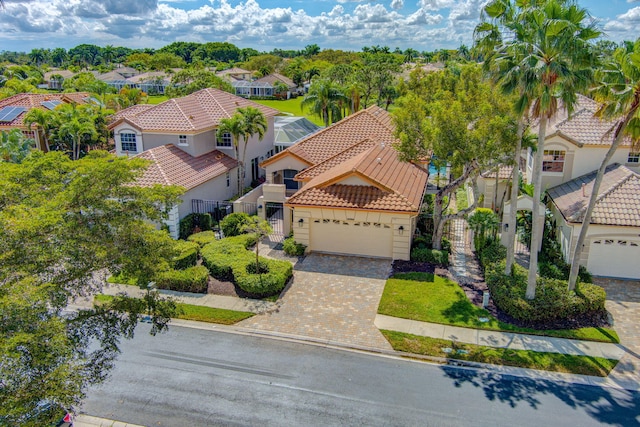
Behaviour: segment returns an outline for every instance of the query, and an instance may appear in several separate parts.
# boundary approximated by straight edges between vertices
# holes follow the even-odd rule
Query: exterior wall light
[[[300,227],[302,227],[304,222],[304,219],[302,218],[301,217],[298,221],[299,228]]]
[[[402,225],[400,226],[399,226],[398,230],[400,235],[402,235],[404,231],[404,227]]]

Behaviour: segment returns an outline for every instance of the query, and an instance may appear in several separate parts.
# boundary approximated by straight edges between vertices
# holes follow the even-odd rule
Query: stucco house
[[[556,234],[566,261],[571,262],[585,209],[588,202],[596,172],[613,141],[613,122],[594,117],[599,105],[589,98],[579,95],[575,110],[570,116],[564,108],[549,124],[545,141],[542,184],[549,200],[548,207],[554,216],[557,229]],[[640,169],[640,153],[634,149],[630,138],[624,138],[610,162],[598,196],[598,201],[583,250],[581,263],[594,275],[636,279],[640,278],[640,251],[636,245],[640,243],[640,222],[638,173]],[[529,148],[521,162],[523,178],[531,183],[534,154]],[[508,201],[505,211],[511,210]]]
[[[0,130],[8,131],[14,129],[20,129],[24,135],[35,140],[37,149],[47,152],[49,149],[40,128],[34,124],[31,129],[23,122],[26,115],[31,109],[36,108],[46,110],[52,110],[59,105],[65,103],[86,104],[90,98],[90,94],[85,92],[77,92],[75,93],[56,93],[46,94],[24,93],[14,95],[4,99],[0,100]]]
[[[235,90],[236,95],[249,98],[254,97],[268,97],[283,94],[277,91],[278,85],[288,88],[287,89],[284,94],[288,100],[291,94],[297,90],[297,86],[292,80],[285,76],[275,73],[273,73],[263,77],[252,81],[246,80],[234,80],[231,83]]]
[[[394,146],[393,125],[388,113],[376,105],[356,113],[306,138],[262,163],[267,172],[267,182],[262,186],[263,194],[259,199],[259,214],[269,217],[269,210],[281,205],[285,226],[285,235],[292,231],[296,241],[307,245],[309,251],[408,260],[410,255],[411,238],[415,230],[417,216],[420,210],[427,184],[428,172],[421,167],[399,160]]]
[[[113,116],[109,128],[113,131],[117,154],[141,157],[150,160],[152,164],[142,181],[145,185],[158,184],[174,184],[184,186],[188,191],[182,196],[183,202],[172,213],[168,224],[172,235],[177,236],[179,220],[192,212],[192,200],[224,201],[238,193],[237,182],[238,164],[231,136],[217,137],[217,130],[221,119],[233,116],[238,108],[252,106],[263,112],[267,121],[267,131],[261,141],[257,136],[250,138],[247,145],[244,186],[249,186],[251,182],[265,176],[258,164],[272,155],[274,150],[274,118],[279,111],[217,89],[208,88],[198,91],[185,97],[172,99],[157,105],[137,105],[121,111]],[[245,148],[240,140],[240,154]]]

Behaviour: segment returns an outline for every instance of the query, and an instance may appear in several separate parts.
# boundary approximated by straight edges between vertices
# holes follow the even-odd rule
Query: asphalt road
[[[640,426],[640,394],[599,387],[559,384],[541,380],[517,378],[468,370],[262,338],[172,326],[170,332],[153,337],[148,335],[148,325],[139,325],[134,341],[123,342],[123,351],[110,378],[105,384],[91,389],[81,410],[86,414],[149,426],[493,426],[590,426],[595,425]]]

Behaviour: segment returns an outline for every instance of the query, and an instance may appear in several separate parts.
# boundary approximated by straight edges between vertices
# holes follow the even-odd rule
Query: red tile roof
[[[4,122],[0,123],[0,128],[4,129],[19,128],[27,129],[23,121],[25,116],[30,109],[35,108],[46,109],[42,106],[42,102],[49,101],[60,101],[68,103],[86,104],[85,98],[91,95],[85,92],[74,92],[72,93],[57,93],[47,94],[25,93],[16,94],[7,98],[0,100],[0,109],[7,107],[25,107],[27,110],[19,115],[10,122]]]
[[[230,171],[238,165],[237,161],[217,150],[205,154],[195,158],[171,143],[142,152],[134,157],[146,159],[152,162],[141,178],[136,181],[139,186],[152,186],[156,184],[181,186],[189,190]]]
[[[246,99],[217,89],[207,88],[193,93],[185,97],[172,99],[142,111],[126,111],[130,109],[121,111],[118,119],[113,121],[109,126],[111,130],[120,123],[126,121],[142,131],[154,131],[168,133],[196,133],[216,128],[219,124],[221,119],[231,117],[238,108],[250,106],[258,108],[267,118],[279,114],[278,110],[258,104]]]
[[[592,217],[591,223],[595,224],[640,227],[640,175],[624,166],[618,164],[614,164],[607,167],[601,184],[599,193]],[[547,190],[550,198],[568,222],[577,223],[582,222],[593,187],[596,175],[595,171]],[[584,183],[584,191],[582,187]]]
[[[498,180],[507,180],[511,178],[513,170],[513,166],[500,166],[498,170]],[[495,169],[491,169],[493,170],[486,171],[481,174],[482,178],[487,178],[496,179],[496,173]]]

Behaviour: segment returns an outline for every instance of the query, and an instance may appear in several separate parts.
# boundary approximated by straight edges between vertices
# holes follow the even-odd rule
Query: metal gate
[[[226,216],[233,212],[233,203],[229,202],[192,199],[192,213],[209,213],[215,221],[220,221]]]
[[[283,217],[284,208],[282,203],[267,202],[265,205],[266,212],[266,217],[273,231],[270,236],[270,240],[274,241],[279,241],[284,239],[284,215]]]

